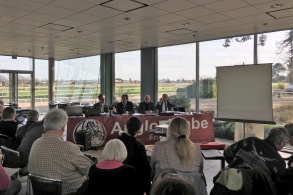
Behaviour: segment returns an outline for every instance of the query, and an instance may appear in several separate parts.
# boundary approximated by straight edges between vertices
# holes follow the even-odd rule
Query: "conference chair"
[[[57,195],[61,195],[62,193],[62,181],[60,180],[55,179],[47,178],[32,174],[29,174],[28,177],[31,183],[33,191],[33,194],[38,195],[53,195],[51,194]]]
[[[1,163],[2,163],[4,167],[11,168],[20,168],[19,166],[19,162],[20,154],[19,152],[8,148],[4,146],[1,146],[2,158]],[[19,177],[27,176],[28,174],[26,167],[24,168],[22,168],[16,173],[17,179],[19,179]],[[26,193],[30,195],[30,181],[27,179],[21,179],[20,181],[21,183],[26,182],[27,182],[27,186]]]
[[[8,148],[12,148],[12,138],[2,134],[0,134],[0,146],[4,146]]]

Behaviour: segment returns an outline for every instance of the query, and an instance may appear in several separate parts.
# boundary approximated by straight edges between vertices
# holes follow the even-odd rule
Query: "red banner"
[[[118,137],[118,131],[126,131],[126,124],[130,116],[91,116],[93,117],[79,118],[69,118],[67,125],[67,141],[75,143],[75,136],[78,131],[90,131],[92,136],[92,145],[101,146],[105,145],[108,140],[113,139]],[[201,142],[214,141],[214,132],[213,127],[212,118],[211,114],[207,113],[208,114],[196,115],[179,115],[186,119],[190,124],[191,133],[189,139],[195,142]],[[137,136],[138,140],[147,145],[153,144],[160,139],[158,138],[160,137],[145,133],[146,130],[150,130],[154,129],[157,125],[164,124],[169,120],[177,116],[138,116],[142,122],[142,129],[141,134]]]

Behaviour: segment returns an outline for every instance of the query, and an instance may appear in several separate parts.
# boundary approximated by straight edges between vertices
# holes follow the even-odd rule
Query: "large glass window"
[[[195,110],[195,79],[196,75],[195,71],[196,47],[196,43],[180,45],[158,48],[158,101],[162,96],[162,94],[168,94],[172,102],[178,107],[185,107],[185,111]]]
[[[115,54],[115,101],[120,102],[121,100],[121,95],[124,94],[128,94],[129,98],[129,100],[133,102],[134,104],[138,104],[140,101],[140,71],[141,73],[140,64],[141,58],[140,51],[134,51],[130,52],[120,53]]]
[[[17,57],[17,59],[12,59],[12,57],[10,56],[0,56],[0,70],[20,70],[31,71],[32,69],[32,62],[30,58],[21,57]]]
[[[55,83],[56,87],[55,96],[55,100],[58,102],[71,102],[90,103],[92,104],[98,101],[98,96],[100,92],[100,56],[94,56],[90,57],[81,58],[59,61],[55,62]]]
[[[292,100],[293,96],[292,73],[292,67],[287,62],[288,58],[292,57],[292,53],[287,53],[290,46],[292,47],[292,36],[289,40],[289,30],[283,31],[261,34],[258,35],[259,42],[258,49],[258,63],[272,63],[272,87],[273,109],[274,121],[278,124],[283,124],[292,122],[293,112],[293,102]],[[282,48],[281,43],[288,38],[289,43],[287,47]],[[271,128],[267,128],[265,134]]]
[[[199,69],[200,77],[200,90],[199,109],[203,111],[209,111],[216,114],[217,106],[217,100],[216,93],[217,95],[216,80],[216,67],[225,66],[239,65],[246,64],[253,64],[253,34],[249,37],[243,37],[247,39],[244,43],[242,38],[237,38],[223,39],[211,41],[201,42],[199,47],[200,49],[200,65]],[[215,132],[215,136],[229,139],[234,140],[234,123],[226,122],[220,122],[216,121],[214,125]]]
[[[47,113],[48,109],[48,60],[43,60],[35,59],[35,109],[40,113]]]

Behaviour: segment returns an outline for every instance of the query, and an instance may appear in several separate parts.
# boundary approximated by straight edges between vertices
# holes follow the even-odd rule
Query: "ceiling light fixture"
[[[131,19],[129,18],[123,18],[127,21],[129,21]]]
[[[23,36],[23,38],[28,39],[30,37],[28,36]]]
[[[283,4],[274,4],[269,7],[273,8],[279,8],[283,6]]]
[[[185,23],[181,25],[185,26],[189,26],[191,24],[189,23]]]
[[[135,36],[132,34],[127,35],[130,37],[131,37]]]
[[[263,23],[264,27],[265,26],[269,23]]]

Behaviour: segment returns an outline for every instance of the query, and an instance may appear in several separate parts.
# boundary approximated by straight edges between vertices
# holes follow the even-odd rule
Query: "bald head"
[[[150,102],[150,96],[149,95],[145,95],[144,99],[145,103],[149,104],[148,103]]]

